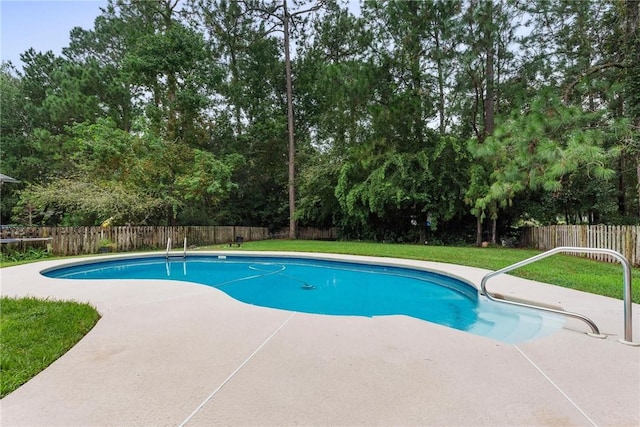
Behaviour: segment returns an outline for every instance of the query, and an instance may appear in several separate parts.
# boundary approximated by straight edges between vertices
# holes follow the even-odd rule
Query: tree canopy
[[[22,70],[4,62],[0,68],[1,170],[22,182],[2,186],[1,223],[63,225],[122,224],[235,224],[295,229],[295,225],[339,227],[343,237],[392,241],[438,240],[443,242],[497,240],[522,223],[640,223],[640,16],[638,0],[388,0],[362,1],[357,8],[343,0],[110,0],[89,30],[74,28],[61,55],[29,49],[21,55]]]

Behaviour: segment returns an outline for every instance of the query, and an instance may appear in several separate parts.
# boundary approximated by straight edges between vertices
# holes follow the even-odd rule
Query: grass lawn
[[[0,298],[0,397],[6,396],[44,369],[65,353],[93,328],[100,316],[94,308],[87,304],[65,301],[40,300],[35,298],[22,298],[18,299],[4,297]]]

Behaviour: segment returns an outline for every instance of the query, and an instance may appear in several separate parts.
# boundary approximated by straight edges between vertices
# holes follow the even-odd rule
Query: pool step
[[[508,296],[494,292],[493,296],[498,299],[524,304],[533,305],[552,309],[562,311],[564,311],[564,308],[560,306],[552,304],[537,301],[533,301],[528,299],[512,296]]]
[[[477,323],[469,332],[498,340],[506,343],[515,344],[542,337],[554,332],[564,325],[565,319],[561,316],[524,309],[514,312],[510,308],[507,312],[500,307],[492,306],[488,306],[491,308],[479,313]]]

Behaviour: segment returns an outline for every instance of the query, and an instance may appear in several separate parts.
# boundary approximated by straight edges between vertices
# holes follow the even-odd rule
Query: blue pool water
[[[536,311],[504,306],[490,301],[478,295],[476,288],[460,280],[437,273],[398,267],[310,259],[233,256],[191,256],[184,259],[172,259],[168,261],[163,257],[143,258],[129,258],[63,267],[42,272],[46,277],[74,279],[157,279],[189,281],[217,288],[237,300],[250,304],[292,311],[330,315],[378,316],[389,315],[405,315],[510,343],[516,343],[549,334],[565,324],[563,319]]]

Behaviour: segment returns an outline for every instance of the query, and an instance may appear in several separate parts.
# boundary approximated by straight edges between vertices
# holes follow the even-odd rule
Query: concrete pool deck
[[[502,275],[488,281],[490,290],[564,307],[590,317],[609,338],[599,339],[587,336],[588,326],[570,319],[562,330],[552,335],[515,346],[404,316],[372,317],[324,316],[284,311],[243,304],[214,288],[190,283],[161,280],[132,281],[102,280],[88,284],[84,281],[46,278],[40,275],[40,270],[72,261],[56,260],[0,269],[2,296],[31,296],[91,302],[103,316],[96,326],[72,349],[37,376],[0,401],[0,426],[271,426],[314,425],[349,426],[389,425],[418,426],[640,426],[640,348],[617,342],[623,335],[623,301]],[[362,257],[335,256],[339,259],[368,260],[429,268],[462,277],[478,286],[486,270],[447,264]],[[640,341],[640,306],[634,303],[634,342]],[[251,254],[243,250],[233,255]]]

